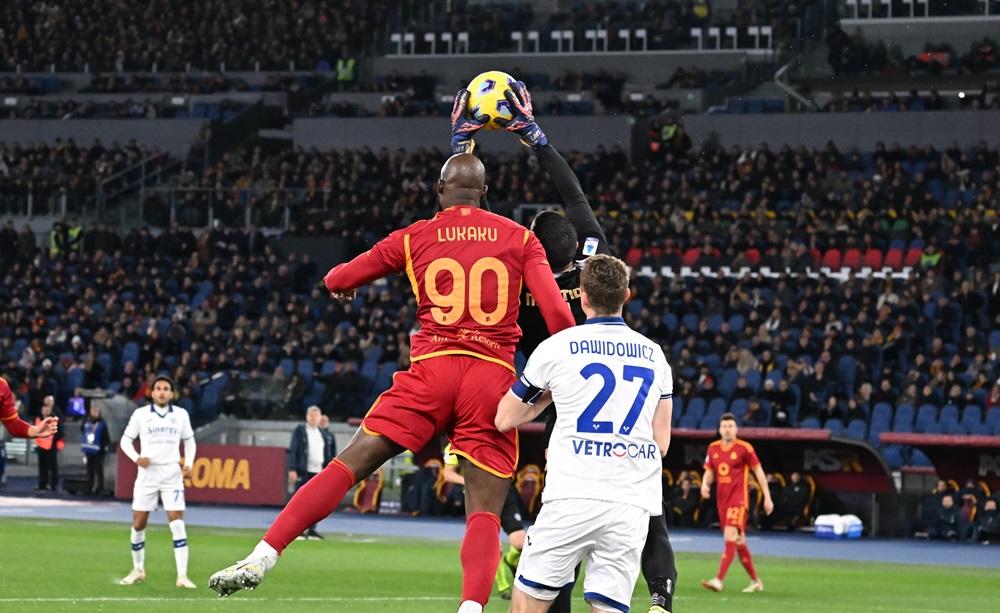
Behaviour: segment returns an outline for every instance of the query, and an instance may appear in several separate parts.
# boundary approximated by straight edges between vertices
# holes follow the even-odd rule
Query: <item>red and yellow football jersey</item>
[[[405,270],[418,304],[417,318],[421,330],[411,338],[411,362],[443,355],[467,355],[502,364],[512,370],[514,355],[521,332],[517,322],[522,284],[526,284],[538,302],[552,334],[576,324],[560,293],[539,241],[530,231],[513,221],[473,206],[454,206],[439,212],[433,219],[420,221],[396,231],[350,262],[336,266],[324,278],[325,285],[332,292],[348,291],[391,273]]]
[[[15,399],[13,394],[6,380],[0,377],[0,423],[2,423],[13,437],[24,438],[28,436],[28,428],[30,428],[30,424],[21,419],[17,413]]]
[[[747,442],[737,439],[727,446],[721,439],[712,443],[708,447],[703,468],[713,470],[717,487],[717,508],[722,509],[733,507],[745,507],[749,506],[748,487],[749,472],[761,464],[752,446]]]

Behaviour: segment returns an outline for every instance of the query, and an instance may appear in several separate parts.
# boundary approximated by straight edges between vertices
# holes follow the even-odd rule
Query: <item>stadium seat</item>
[[[748,404],[746,399],[739,398],[732,401],[729,407],[729,412],[733,413],[735,417],[739,420],[745,416],[748,409]]]
[[[956,422],[945,425],[947,426],[942,426],[945,434],[954,435],[965,435],[969,434],[969,429],[961,423]]]
[[[380,468],[358,484],[353,500],[353,504],[356,510],[362,513],[379,513],[382,492],[384,485],[384,471]]]
[[[888,251],[884,261],[884,266],[888,267],[896,271],[902,270],[903,266],[904,255],[902,250],[894,248]]]
[[[979,406],[970,404],[965,406],[963,410],[960,423],[971,429],[975,425],[982,423],[982,412]]]
[[[925,432],[928,425],[933,424],[937,422],[937,406],[930,404],[925,404],[920,406],[917,412],[914,428],[916,432]]]
[[[706,413],[700,421],[698,425],[698,429],[705,430],[715,430],[718,428],[719,420],[718,416],[715,416],[710,413]]]
[[[889,423],[882,424],[874,422],[870,424],[867,440],[869,444],[876,447],[881,445],[880,434],[883,432],[889,431]]]
[[[840,250],[835,248],[832,248],[827,250],[824,254],[821,266],[835,270],[839,270],[841,266],[841,262],[842,256]]]
[[[684,414],[685,417],[690,417],[694,419],[696,424],[704,416],[705,410],[705,404],[703,399],[699,397],[694,397],[688,404]]]
[[[279,368],[284,372],[285,376],[290,378],[295,372],[295,363],[293,359],[289,358],[283,358],[279,363]]]
[[[744,376],[747,382],[747,386],[755,392],[759,392],[762,386],[762,376],[758,370],[749,370]]]
[[[722,414],[726,412],[726,401],[722,398],[713,398],[709,404],[706,412],[706,416],[712,416],[717,421]]]
[[[311,383],[314,375],[314,362],[310,359],[300,359],[297,364],[296,372],[308,383]]]
[[[913,267],[917,265],[922,255],[922,250],[918,248],[911,247],[906,253],[903,264],[908,267]]]
[[[690,267],[694,266],[697,262],[700,256],[701,250],[697,247],[691,247],[685,251],[682,257],[681,261],[681,265]]]
[[[876,248],[870,248],[864,253],[863,266],[877,270],[882,268],[883,262],[883,255],[881,250]]]
[[[871,417],[872,423],[884,423],[887,427],[891,423],[892,415],[892,406],[887,403],[879,403],[874,406]]]
[[[846,249],[844,253],[841,265],[855,271],[859,270],[861,268],[862,260],[862,252],[856,248]]]
[[[898,469],[903,463],[901,446],[897,445],[890,445],[881,449],[884,460],[890,469]]]
[[[926,455],[919,449],[911,449],[909,465],[919,467],[932,467],[932,464]]]
[[[679,428],[688,429],[698,429],[701,421],[701,416],[698,416],[689,414],[685,414],[681,419],[678,426]]]
[[[846,431],[846,436],[853,439],[860,440],[865,440],[868,428],[864,420],[858,419],[853,419],[848,425]]]
[[[800,422],[800,427],[804,429],[820,429],[820,424],[819,420],[815,417],[807,417]]]
[[[989,436],[993,435],[993,431],[990,425],[985,423],[979,423],[972,425],[969,429],[969,434],[973,435],[982,436]]]
[[[936,422],[930,422],[925,425],[921,426],[920,424],[917,425],[916,430],[919,433],[938,435],[946,433],[944,427],[940,424]]]
[[[730,317],[728,322],[731,332],[735,334],[739,334],[743,330],[744,326],[744,319],[743,315],[739,314],[735,314]]]
[[[840,436],[844,433],[845,429],[844,423],[841,419],[837,418],[829,418],[824,424],[824,428],[831,431],[831,435],[836,436]]]
[[[335,371],[337,364],[336,360],[328,359],[323,362],[320,373],[321,376],[325,376],[332,375]]]
[[[915,412],[913,406],[908,404],[904,404],[897,407],[894,419],[892,425],[892,432],[912,432],[914,425],[914,418]]]
[[[853,356],[845,355],[838,360],[837,367],[837,376],[838,380],[841,385],[841,389],[847,391],[855,389],[855,383],[857,372],[857,362]]]
[[[946,430],[950,425],[959,423],[959,408],[953,404],[949,404],[942,407],[938,417],[938,421]]]
[[[739,377],[738,371],[734,368],[724,370],[720,379],[719,378],[718,387],[719,391],[725,399],[729,399],[735,391]]]

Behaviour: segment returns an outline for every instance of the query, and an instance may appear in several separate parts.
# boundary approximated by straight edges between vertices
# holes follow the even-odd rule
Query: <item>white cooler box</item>
[[[854,515],[845,515],[830,514],[818,516],[815,522],[815,534],[816,538],[827,539],[856,539],[861,537],[863,529],[863,525],[860,519]]]

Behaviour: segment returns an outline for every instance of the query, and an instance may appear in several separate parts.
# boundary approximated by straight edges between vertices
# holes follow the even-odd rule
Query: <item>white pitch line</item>
[[[289,597],[261,598],[257,597],[249,598],[226,598],[227,601],[265,602],[369,602],[442,601],[457,600],[456,596],[408,596],[404,597]],[[181,597],[177,598],[157,597],[74,597],[0,598],[0,603],[76,603],[99,602],[205,602],[214,599],[210,597],[201,598]]]

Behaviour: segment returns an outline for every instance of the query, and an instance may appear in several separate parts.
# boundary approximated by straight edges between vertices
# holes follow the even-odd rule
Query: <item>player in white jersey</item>
[[[185,409],[171,404],[174,388],[172,379],[160,375],[153,380],[151,396],[153,402],[134,411],[122,436],[120,446],[126,456],[139,466],[133,490],[131,543],[133,570],[120,581],[120,585],[130,585],[145,580],[144,560],[145,530],[150,512],[155,510],[160,499],[166,512],[173,541],[177,572],[176,587],[192,589],[196,587],[187,576],[188,556],[187,538],[183,515],[185,509],[184,478],[190,475],[196,452],[196,445],[189,415]],[[181,467],[179,447],[183,441],[185,461]],[[134,444],[138,438],[142,451],[137,451]]]
[[[557,408],[556,422],[548,448],[546,486],[542,493],[543,508],[535,524],[529,530],[517,573],[512,604],[513,613],[545,612],[562,587],[574,581],[574,567],[584,558],[587,562],[584,596],[593,611],[628,612],[651,516],[662,514],[661,466],[670,441],[672,375],[661,346],[627,327],[620,314],[628,292],[628,269],[622,261],[607,255],[595,255],[586,260],[581,275],[581,305],[588,318],[584,324],[563,331],[542,342],[528,360],[522,376],[500,402],[495,425],[503,432],[531,420],[552,401]]]

